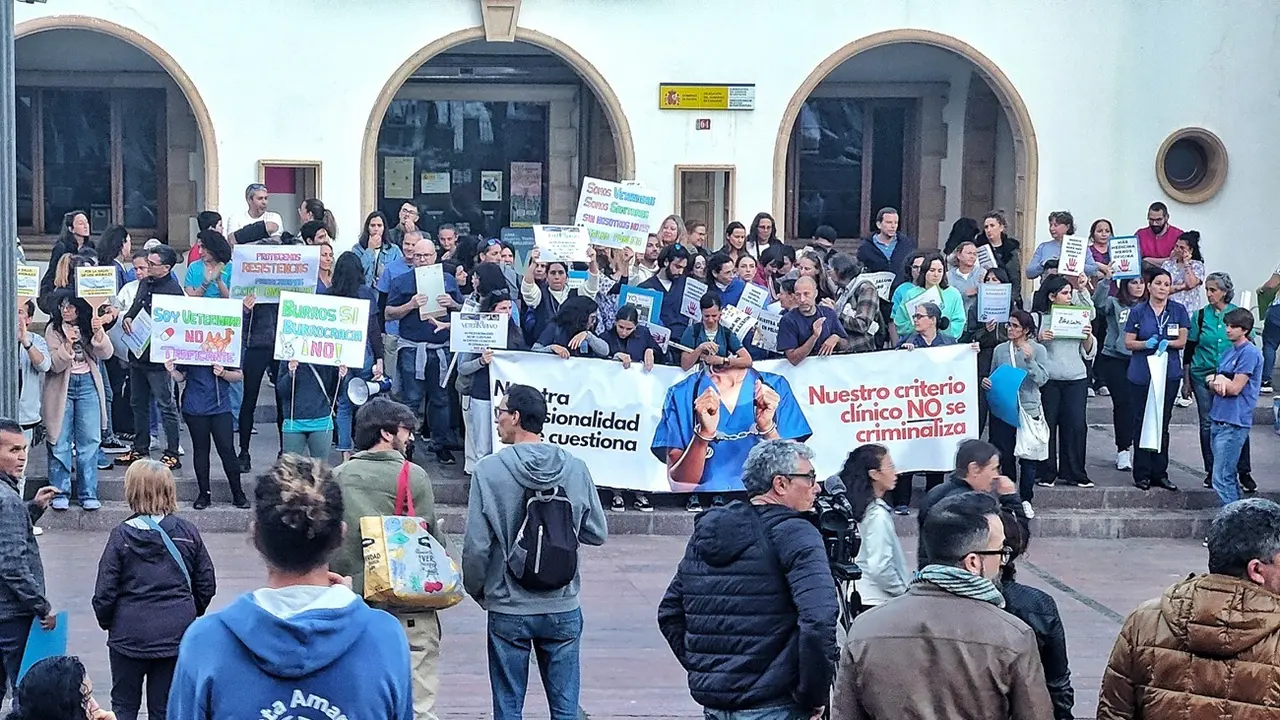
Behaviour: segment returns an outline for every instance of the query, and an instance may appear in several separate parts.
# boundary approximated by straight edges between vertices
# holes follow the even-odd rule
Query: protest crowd
[[[757,373],[744,431],[726,438],[734,412],[715,387],[690,393],[690,438],[655,444],[689,512],[703,512],[657,611],[657,624],[709,719],[1071,717],[1074,698],[1061,619],[1051,596],[1017,581],[1017,562],[1031,543],[1036,487],[1093,487],[1085,469],[1088,397],[1111,397],[1117,464],[1141,490],[1178,490],[1169,478],[1169,422],[1174,406],[1196,404],[1205,477],[1223,506],[1206,539],[1209,574],[1182,581],[1126,620],[1103,679],[1098,717],[1276,717],[1280,647],[1280,505],[1253,497],[1248,437],[1259,393],[1268,392],[1280,330],[1277,304],[1265,311],[1262,350],[1253,344],[1254,313],[1232,304],[1236,286],[1226,273],[1205,273],[1198,232],[1175,228],[1163,203],[1151,204],[1146,227],[1123,239],[1101,218],[1080,238],[1071,212],[1048,214],[1049,241],[1030,249],[1008,235],[1001,212],[956,222],[942,249],[921,248],[899,228],[898,210],[884,207],[854,253],[836,249],[836,231],[824,225],[802,243],[784,244],[769,213],[731,224],[714,250],[704,222],[668,215],[635,247],[601,243],[574,228],[535,228],[532,247],[420,225],[418,207],[406,201],[396,218],[370,212],[349,251],[335,253],[338,224],[318,198],[301,203],[296,236],[267,207],[267,188],[254,183],[237,213],[203,212],[188,256],[155,239],[139,245],[118,225],[92,239],[86,213],[70,212],[36,291],[19,302],[20,417],[0,425],[0,656],[17,718],[138,716],[144,696],[149,718],[288,717],[299,706],[336,716],[435,718],[443,611],[470,596],[488,612],[487,646],[494,718],[523,718],[530,654],[536,655],[553,719],[580,717],[580,547],[607,541],[606,512],[653,512],[651,492],[602,483],[598,469],[543,436],[553,411],[542,388],[496,381],[495,360],[531,352],[555,362],[595,358],[627,369]],[[788,396],[755,364],[891,351],[922,354],[944,346],[968,346],[977,359],[977,425],[956,446],[951,472],[925,471],[915,571],[910,569],[892,517],[911,515],[914,477],[883,443],[851,443],[841,470],[826,480],[815,471],[807,424],[788,415]],[[17,678],[31,624],[55,627],[36,538],[44,511],[98,510],[97,472],[123,465],[130,518],[110,532],[91,602],[111,653],[110,713],[98,705],[84,668],[74,657],[48,657]],[[173,472],[190,461],[200,489],[193,510],[212,506],[210,457],[215,450],[236,507],[252,513],[252,543],[269,568],[263,587],[210,614],[218,575],[195,524],[179,514]],[[462,542],[439,531],[429,467],[459,463],[471,480]],[[854,576],[836,577],[814,503],[838,508],[857,528]],[[743,440],[732,487],[699,483],[719,440]],[[273,391],[279,457],[254,455],[255,409]],[[49,485],[26,483],[27,454],[46,444]],[[400,582],[407,566],[426,572],[427,582]],[[39,310],[49,317],[42,336],[31,327]],[[1279,267],[1261,290],[1280,288]]]

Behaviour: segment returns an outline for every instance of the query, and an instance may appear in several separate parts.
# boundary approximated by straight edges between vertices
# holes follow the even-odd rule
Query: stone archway
[[[866,36],[844,46],[823,60],[806,78],[792,97],[784,112],[775,143],[773,167],[774,181],[773,204],[774,212],[786,214],[786,167],[788,147],[801,107],[822,81],[838,67],[855,56],[874,48],[903,43],[914,43],[932,46],[951,51],[973,64],[992,88],[1008,117],[1013,136],[1016,174],[1015,189],[1015,206],[1009,219],[1011,232],[1025,244],[1035,247],[1036,207],[1038,187],[1038,146],[1030,115],[1024,102],[1014,85],[997,65],[974,47],[954,37],[940,33],[916,29],[896,29]]]
[[[485,28],[477,26],[452,33],[430,43],[406,59],[389,78],[378,95],[367,123],[361,151],[361,208],[375,208],[377,191],[377,155],[378,135],[384,118],[395,96],[418,68],[435,56],[463,43],[486,40]],[[620,178],[624,180],[635,178],[635,152],[628,121],[617,96],[598,69],[567,44],[553,37],[537,31],[517,27],[514,41],[530,44],[552,52],[578,73],[595,94],[604,110],[614,133],[614,140]]]
[[[16,40],[43,32],[59,30],[85,30],[101,33],[122,41],[142,51],[163,68],[182,92],[191,109],[199,131],[204,157],[204,190],[206,207],[219,208],[218,163],[218,149],[214,126],[208,108],[191,78],[170,54],[154,42],[136,31],[122,25],[98,18],[79,15],[52,15],[17,23],[15,27]]]

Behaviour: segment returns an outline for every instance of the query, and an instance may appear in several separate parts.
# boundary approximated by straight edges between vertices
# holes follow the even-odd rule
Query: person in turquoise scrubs
[[[813,433],[785,377],[777,374],[736,367],[691,374],[669,389],[651,447],[657,459],[666,463],[672,492],[727,492],[743,490],[741,478],[743,464],[749,451],[759,442],[779,438],[804,442]]]

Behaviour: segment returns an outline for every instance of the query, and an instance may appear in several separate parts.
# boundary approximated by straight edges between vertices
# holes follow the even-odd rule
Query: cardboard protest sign
[[[16,267],[17,293],[18,297],[26,297],[33,298],[38,296],[40,275],[38,267],[26,265],[19,265]]]
[[[683,296],[681,302],[681,314],[695,321],[701,320],[701,310],[699,304],[708,289],[708,285],[693,279],[686,279]]]
[[[656,196],[642,185],[636,183],[624,184],[588,177],[583,182],[574,223],[588,231],[591,244],[604,247],[630,248],[638,254],[643,253],[650,228],[656,226],[653,216],[657,205]]]
[[[422,295],[426,298],[426,303],[419,308],[420,317],[424,319],[428,317],[441,317],[445,312],[438,301],[439,296],[445,294],[445,288],[442,265],[438,263],[427,266],[414,268],[417,294]]]
[[[481,353],[487,349],[506,349],[508,340],[509,315],[498,313],[465,313],[453,312],[450,316],[450,351],[456,353]]]
[[[293,245],[249,245],[236,245],[233,250],[230,294],[231,298],[242,298],[252,294],[258,304],[278,302],[282,292],[315,293],[319,269],[321,248],[317,246]]]
[[[98,305],[114,297],[117,291],[115,266],[90,266],[76,268],[76,292],[78,297],[88,300],[91,305]]]
[[[759,309],[763,309],[768,302],[769,298],[768,288],[752,283],[745,284],[738,304],[741,309],[747,306]]]
[[[1067,236],[1062,239],[1062,249],[1058,265],[1058,273],[1065,275],[1081,276],[1085,274],[1085,257],[1087,252],[1087,239],[1082,237]]]
[[[324,295],[312,295],[285,292],[281,294],[274,358],[278,360],[295,360],[306,363],[353,368],[364,368],[370,302],[366,299]]]
[[[142,357],[143,352],[150,344],[152,328],[153,324],[149,313],[144,308],[131,320],[131,331],[123,331],[121,336],[124,344],[135,356]]]
[[[539,259],[542,263],[558,260],[565,262],[589,262],[588,246],[592,243],[586,228],[574,226],[533,225],[535,246],[540,250]]]
[[[150,348],[150,361],[163,362],[171,359],[180,365],[210,365],[217,364],[227,367],[239,367],[241,362],[242,301],[220,298],[204,298],[169,295],[155,295],[152,302]]]
[[[854,283],[854,288],[864,282],[871,282],[875,285],[879,298],[883,301],[888,302],[890,298],[896,276],[891,272],[879,272],[875,273],[864,273],[855,278]]]
[[[998,263],[995,257],[992,247],[988,244],[984,244],[977,247],[977,263],[984,271],[998,267]]]
[[[628,285],[623,285],[619,293],[618,308],[629,304],[638,307],[640,319],[656,325],[660,324],[660,312],[664,294],[655,290]]]
[[[763,350],[770,352],[777,352],[777,337],[778,329],[782,314],[769,311],[761,311],[755,315],[757,322],[754,338],[754,344]]]
[[[1091,309],[1087,307],[1052,305],[1048,330],[1052,332],[1055,338],[1077,338],[1081,339],[1085,337],[1085,328],[1091,325]]]
[[[570,290],[579,290],[580,293],[589,278],[589,273],[585,270],[569,270],[566,287]]]
[[[648,331],[654,341],[664,352],[668,351],[671,333],[670,329],[664,327],[655,323],[644,323],[642,328],[638,328],[637,332],[644,330]]]
[[[908,318],[912,317],[915,313],[916,309],[927,303],[932,303],[942,310],[944,306],[941,292],[937,286],[920,293],[913,298],[904,302],[904,305]]]
[[[1142,269],[1140,246],[1137,236],[1111,237],[1109,247],[1109,254],[1112,271],[1112,278],[1117,280],[1130,279],[1141,277]]]
[[[740,341],[744,341],[751,329],[755,327],[758,321],[756,318],[743,312],[735,306],[726,306],[722,308],[721,324],[729,329]]]
[[[980,323],[995,322],[1008,322],[1012,307],[1012,284],[983,283],[978,285],[977,306],[977,318]]]

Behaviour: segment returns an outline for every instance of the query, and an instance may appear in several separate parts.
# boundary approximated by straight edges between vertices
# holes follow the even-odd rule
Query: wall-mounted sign
[[[711,129],[711,118],[698,118],[696,122],[696,129],[700,131],[707,130]]]
[[[753,110],[755,106],[755,84],[707,85],[671,83],[664,83],[659,85],[659,110]]]

